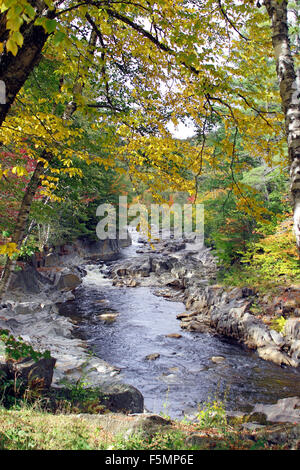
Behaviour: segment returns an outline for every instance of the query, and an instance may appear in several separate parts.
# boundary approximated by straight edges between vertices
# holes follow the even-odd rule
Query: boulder
[[[27,294],[36,294],[49,289],[53,284],[50,280],[38,272],[32,265],[27,265],[20,271],[14,273],[9,284],[8,289],[9,291],[14,290],[20,290]]]
[[[39,359],[38,361],[34,361],[31,357],[29,357],[16,362],[10,361],[7,362],[9,376],[12,378],[16,378],[20,380],[25,387],[29,385],[35,380],[39,380],[39,385],[43,388],[49,389],[51,385],[53,376],[54,368],[56,361],[53,357]]]
[[[104,383],[100,385],[100,402],[111,411],[115,411],[135,413],[142,413],[144,410],[144,398],[140,391],[134,387],[130,385],[119,382],[113,382],[109,383]]]
[[[222,363],[227,359],[223,356],[212,356],[211,359],[212,362],[218,364],[218,363]]]
[[[161,356],[160,355],[159,353],[154,353],[147,355],[145,358],[145,360],[150,360],[152,361],[157,359]]]
[[[151,270],[151,264],[150,260],[146,260],[145,262],[138,267],[136,269],[136,274],[142,277],[149,277]]]
[[[95,259],[105,261],[110,261],[115,260],[119,257],[120,253],[120,247],[118,239],[94,240],[84,239],[77,242],[76,243],[82,256],[92,259]]]
[[[114,322],[118,316],[118,314],[106,313],[96,316],[96,317],[105,322],[110,323]]]
[[[45,267],[49,267],[60,266],[61,264],[61,260],[60,256],[56,253],[50,253],[46,255],[44,259],[44,263],[43,263]]]
[[[270,333],[271,337],[275,344],[279,346],[283,346],[285,343],[284,339],[281,334],[276,331],[272,329],[271,328]]]
[[[67,291],[73,290],[80,285],[82,281],[81,280],[78,275],[75,274],[71,272],[63,272],[63,271],[58,273],[55,283],[55,286],[58,290]]]
[[[300,423],[300,397],[290,397],[288,398],[281,399],[275,404],[268,405],[262,404],[257,404],[252,411],[252,413],[263,413],[266,417],[267,422],[280,422],[284,423],[288,422],[293,423]]]
[[[279,365],[283,365],[282,364],[290,366],[297,367],[299,363],[299,361],[294,358],[290,357],[285,353],[283,352],[275,345],[269,344],[271,345],[266,345],[257,349],[258,354],[260,358],[271,361]]]

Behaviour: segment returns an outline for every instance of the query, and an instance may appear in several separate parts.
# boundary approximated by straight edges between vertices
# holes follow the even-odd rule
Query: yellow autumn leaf
[[[17,174],[17,176],[25,176],[23,175],[27,176],[28,174],[28,173],[25,167],[20,166],[16,166],[12,168],[12,172],[13,174]]]
[[[16,43],[16,42],[11,39],[8,39],[7,43],[6,41],[6,47],[7,51],[12,53],[15,57],[16,56],[18,51],[18,47]]]
[[[23,36],[19,31],[15,31],[12,35],[11,38],[17,45],[21,47],[23,44],[24,40]]]
[[[18,252],[17,245],[16,243],[12,243],[13,242],[3,245],[0,246],[0,254],[4,255],[8,255],[10,257],[15,253],[17,253]]]

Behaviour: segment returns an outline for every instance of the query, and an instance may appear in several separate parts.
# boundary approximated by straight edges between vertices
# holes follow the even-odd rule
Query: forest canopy
[[[139,2],[52,0],[1,0],[0,5],[0,78],[6,89],[6,101],[0,105],[1,177],[5,192],[3,203],[10,199],[9,235],[1,246],[1,253],[8,256],[1,283],[5,285],[11,269],[10,257],[20,249],[32,222],[60,204],[78,204],[78,190],[81,202],[94,197],[95,189],[85,193],[79,182],[92,168],[99,168],[99,179],[107,185],[104,200],[115,194],[117,181],[130,185],[139,196],[147,190],[157,199],[162,199],[164,191],[185,193],[195,201],[213,200],[215,191],[223,208],[229,200],[229,215],[208,224],[213,244],[222,244],[220,226],[232,219],[242,223],[233,232],[252,234],[257,222],[261,223],[289,209],[282,198],[271,193],[276,192],[276,183],[270,183],[267,174],[275,168],[278,181],[290,170],[290,194],[297,244],[300,248],[300,124],[298,67],[299,55],[299,13],[297,4],[281,0],[249,1],[143,1]],[[180,122],[191,122],[196,131],[195,139],[175,139],[170,131],[170,123],[176,126]],[[281,197],[286,198],[288,190],[284,190]]]

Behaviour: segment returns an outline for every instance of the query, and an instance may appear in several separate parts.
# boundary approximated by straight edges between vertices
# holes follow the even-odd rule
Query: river
[[[157,297],[151,287],[115,287],[110,280],[106,278],[100,265],[88,265],[82,286],[77,289],[75,301],[71,302],[65,312],[79,322],[79,334],[84,338],[95,355],[120,369],[120,379],[138,388],[144,396],[146,410],[157,413],[164,413],[174,418],[181,418],[185,415],[194,415],[199,405],[217,398],[224,400],[227,410],[247,410],[256,403],[274,403],[280,398],[300,395],[300,373],[298,369],[288,367],[284,368],[260,359],[255,351],[251,351],[230,340],[209,334],[192,333],[180,329],[180,323],[176,318],[177,314],[185,312],[185,305],[180,302],[171,302],[162,297]],[[136,256],[136,243],[123,250],[123,257]],[[98,316],[104,313],[117,314],[114,321],[105,322]],[[214,356],[225,356],[225,361],[216,364],[210,359]],[[146,356],[155,353],[160,354],[156,360],[145,360]],[[180,334],[181,338],[171,338],[165,336],[174,333]]]

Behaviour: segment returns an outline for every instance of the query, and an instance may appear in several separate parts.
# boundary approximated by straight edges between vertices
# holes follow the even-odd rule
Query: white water
[[[180,322],[176,319],[176,315],[185,311],[184,305],[179,302],[170,302],[153,294],[153,289],[146,287],[114,287],[110,279],[106,279],[98,265],[86,265],[87,274],[83,281],[83,285],[77,291],[76,299],[72,304],[72,309],[69,313],[81,318],[81,333],[97,356],[122,370],[119,378],[139,389],[144,395],[146,408],[154,412],[165,412],[174,417],[196,410],[198,405],[218,395],[221,399],[225,391],[227,395],[227,408],[232,409],[246,409],[249,405],[257,403],[273,403],[282,398],[300,394],[300,375],[298,370],[290,368],[285,369],[260,359],[257,354],[225,339],[207,334],[190,333],[180,329]],[[124,257],[136,255],[137,237],[135,237],[133,245],[123,250]],[[115,321],[110,323],[99,320],[101,313],[117,313]],[[225,362],[215,365],[211,360],[211,356],[225,356]],[[145,356],[156,352],[161,356],[154,361],[145,361]],[[171,333],[178,333],[183,336],[179,339],[165,337]]]

